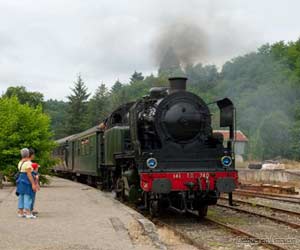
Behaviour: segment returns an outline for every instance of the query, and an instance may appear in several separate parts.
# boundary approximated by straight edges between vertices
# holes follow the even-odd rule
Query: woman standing
[[[34,152],[30,152],[30,150],[26,148],[25,148],[21,150],[21,152],[22,160],[18,163],[19,176],[16,182],[17,182],[17,192],[19,196],[18,207],[18,216],[21,217],[25,217],[29,219],[35,219],[36,217],[31,212],[32,200],[33,194],[36,190],[36,186],[33,178],[32,173],[33,170],[31,164],[32,164],[31,159],[34,154]]]

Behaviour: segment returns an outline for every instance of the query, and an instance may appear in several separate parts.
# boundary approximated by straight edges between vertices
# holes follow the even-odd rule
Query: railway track
[[[279,212],[295,216],[299,216],[300,219],[300,212],[292,211],[293,210],[288,210],[271,206],[262,204],[259,204],[251,202],[240,200],[234,199],[233,202],[238,204],[247,205],[254,207],[264,208],[270,210],[271,210],[275,212]],[[220,197],[220,200],[224,200],[228,201],[228,198],[224,197]]]
[[[220,229],[225,229],[227,232],[227,238],[229,233],[231,234],[231,238],[235,236],[236,237],[247,237],[248,240],[254,244],[262,246],[266,249],[283,250],[287,250],[289,249],[270,243],[264,242],[260,239],[254,235],[248,232],[244,231],[240,229],[226,224],[212,218],[207,217],[200,221],[197,213],[180,214],[176,216],[174,211],[169,211],[174,215],[170,217],[175,219],[169,220],[170,214],[166,219],[165,217],[159,218],[152,218],[147,212],[143,211],[139,211],[136,207],[131,204],[124,203],[134,209],[138,212],[141,213],[150,220],[158,227],[162,228],[163,227],[173,232],[187,243],[196,247],[201,250],[215,250],[215,247],[208,247],[203,244],[203,241],[197,238],[197,234],[193,236],[190,234],[183,228],[178,227],[178,225],[187,224],[187,227],[193,227],[193,232],[201,233],[200,229],[204,226],[210,225],[211,227],[216,226]],[[228,249],[232,250],[239,249],[244,249],[239,246],[233,247],[223,249]],[[241,238],[236,238],[236,245],[238,245],[238,240]]]
[[[216,218],[209,216],[198,225],[194,225],[194,230],[199,230],[199,234],[201,234],[201,227],[203,226],[202,222],[207,222],[225,229],[229,231],[233,234],[242,237],[238,248],[236,249],[242,249],[243,244],[245,245],[249,244],[255,246],[259,245],[268,249],[284,250],[291,249],[298,249],[296,244],[299,240],[297,236],[300,225],[300,213],[298,212],[262,205],[260,203],[257,207],[261,209],[267,209],[265,210],[274,214],[268,215],[252,211],[237,207],[234,207],[222,204],[217,204],[217,207],[238,212],[235,216],[239,218],[239,213],[247,214],[254,217],[250,218],[246,217],[243,218],[248,218],[247,223],[252,220],[252,229],[251,227],[251,223],[247,226],[243,225],[239,226],[233,225],[237,223],[225,222]],[[184,227],[180,227],[181,222],[173,221],[172,222],[162,221],[156,222],[156,224],[165,226],[183,238],[189,243],[201,249],[215,249],[213,248],[203,247],[203,241],[199,243],[196,236],[189,234]],[[264,235],[259,233],[260,224],[271,224],[264,220],[269,220],[277,223],[266,227],[277,229],[279,233],[279,237],[274,236],[273,239],[272,230],[265,231]],[[240,201],[235,200],[234,202],[246,205],[251,208],[253,204],[249,202]],[[281,229],[278,230],[279,224],[283,225],[285,228],[281,235]],[[283,214],[287,214],[292,217],[288,219],[284,218]],[[289,230],[297,230],[290,234],[288,228],[292,228]],[[256,217],[262,218],[262,221],[255,220]],[[292,243],[287,243],[290,239],[294,242],[290,245]],[[224,213],[220,213],[225,217],[228,216]],[[233,239],[233,236],[229,236],[228,239]],[[187,223],[185,227],[191,227]],[[256,223],[258,230],[256,233]],[[279,241],[283,239],[283,243]],[[226,247],[223,249],[231,249]],[[224,202],[227,199],[223,198]],[[193,214],[194,218],[197,215]],[[234,245],[233,249],[237,248]],[[180,226],[178,228],[177,222]],[[256,209],[256,203],[254,207]],[[294,222],[298,220],[298,223]]]
[[[269,249],[280,250],[288,250],[288,248],[283,247],[279,245],[269,242],[266,241],[259,238],[253,234],[250,233],[240,229],[226,224],[210,218],[206,218],[209,222],[213,223],[222,227],[228,230],[229,230],[234,234],[245,236],[251,239],[250,242],[254,242]]]
[[[242,190],[235,190],[234,193],[234,195],[244,196],[251,197],[258,197],[270,200],[274,200],[279,201],[291,203],[300,205],[300,197],[296,197],[285,195],[275,194],[252,191],[246,190],[248,191]]]
[[[248,244],[251,243],[254,245],[258,245],[264,247],[265,249],[282,250],[287,250],[289,249],[274,243],[269,242],[266,240],[260,238],[251,233],[241,229],[228,224],[224,223],[212,218],[208,217],[201,221],[195,226],[195,230],[203,226],[203,224],[207,225],[216,226],[220,228],[224,229],[228,232],[238,237],[235,248],[229,248],[232,249],[244,249],[238,244],[243,244],[243,242],[238,243],[238,240],[244,239]],[[161,227],[165,227],[172,231],[188,243],[200,249],[207,250],[214,249],[214,247],[211,248],[203,245],[202,241],[196,240],[199,238],[193,236],[189,234],[183,229],[177,227],[176,222],[169,222],[159,219],[155,219],[151,221],[153,221],[156,225]],[[192,216],[197,216],[196,214],[192,214]],[[227,249],[226,247],[223,249]]]
[[[279,218],[275,216],[271,216],[263,214],[248,210],[239,208],[240,207],[235,207],[222,204],[217,204],[217,206],[225,208],[234,210],[239,212],[246,213],[252,215],[257,216],[271,220],[281,224],[284,224],[291,227],[296,229],[300,228],[300,224],[285,220]]]

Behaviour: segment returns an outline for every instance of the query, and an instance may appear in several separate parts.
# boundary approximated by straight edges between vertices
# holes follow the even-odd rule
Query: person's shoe
[[[18,212],[17,216],[20,218],[24,218],[26,216],[23,214],[19,214]]]
[[[34,215],[36,215],[40,212],[36,211],[32,211],[33,216]]]
[[[37,217],[35,215],[31,214],[30,215],[26,215],[26,219],[36,219]]]

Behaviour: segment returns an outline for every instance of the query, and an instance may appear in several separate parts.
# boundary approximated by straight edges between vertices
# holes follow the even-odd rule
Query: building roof
[[[235,141],[240,142],[248,142],[248,138],[244,135],[242,131],[238,130],[236,130],[235,133]],[[215,130],[212,132],[218,132],[223,134],[224,138],[225,141],[229,139],[229,130]]]

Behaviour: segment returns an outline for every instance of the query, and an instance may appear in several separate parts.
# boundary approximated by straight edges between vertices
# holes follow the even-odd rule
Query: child
[[[38,170],[40,166],[36,163],[32,163],[32,169],[33,167],[32,176],[33,176],[36,187],[36,192],[35,191],[33,194],[32,199],[32,203],[31,208],[32,214],[37,214],[37,212],[32,210],[34,210],[35,199],[36,197],[36,193],[38,191],[40,190],[39,181],[39,177]]]

